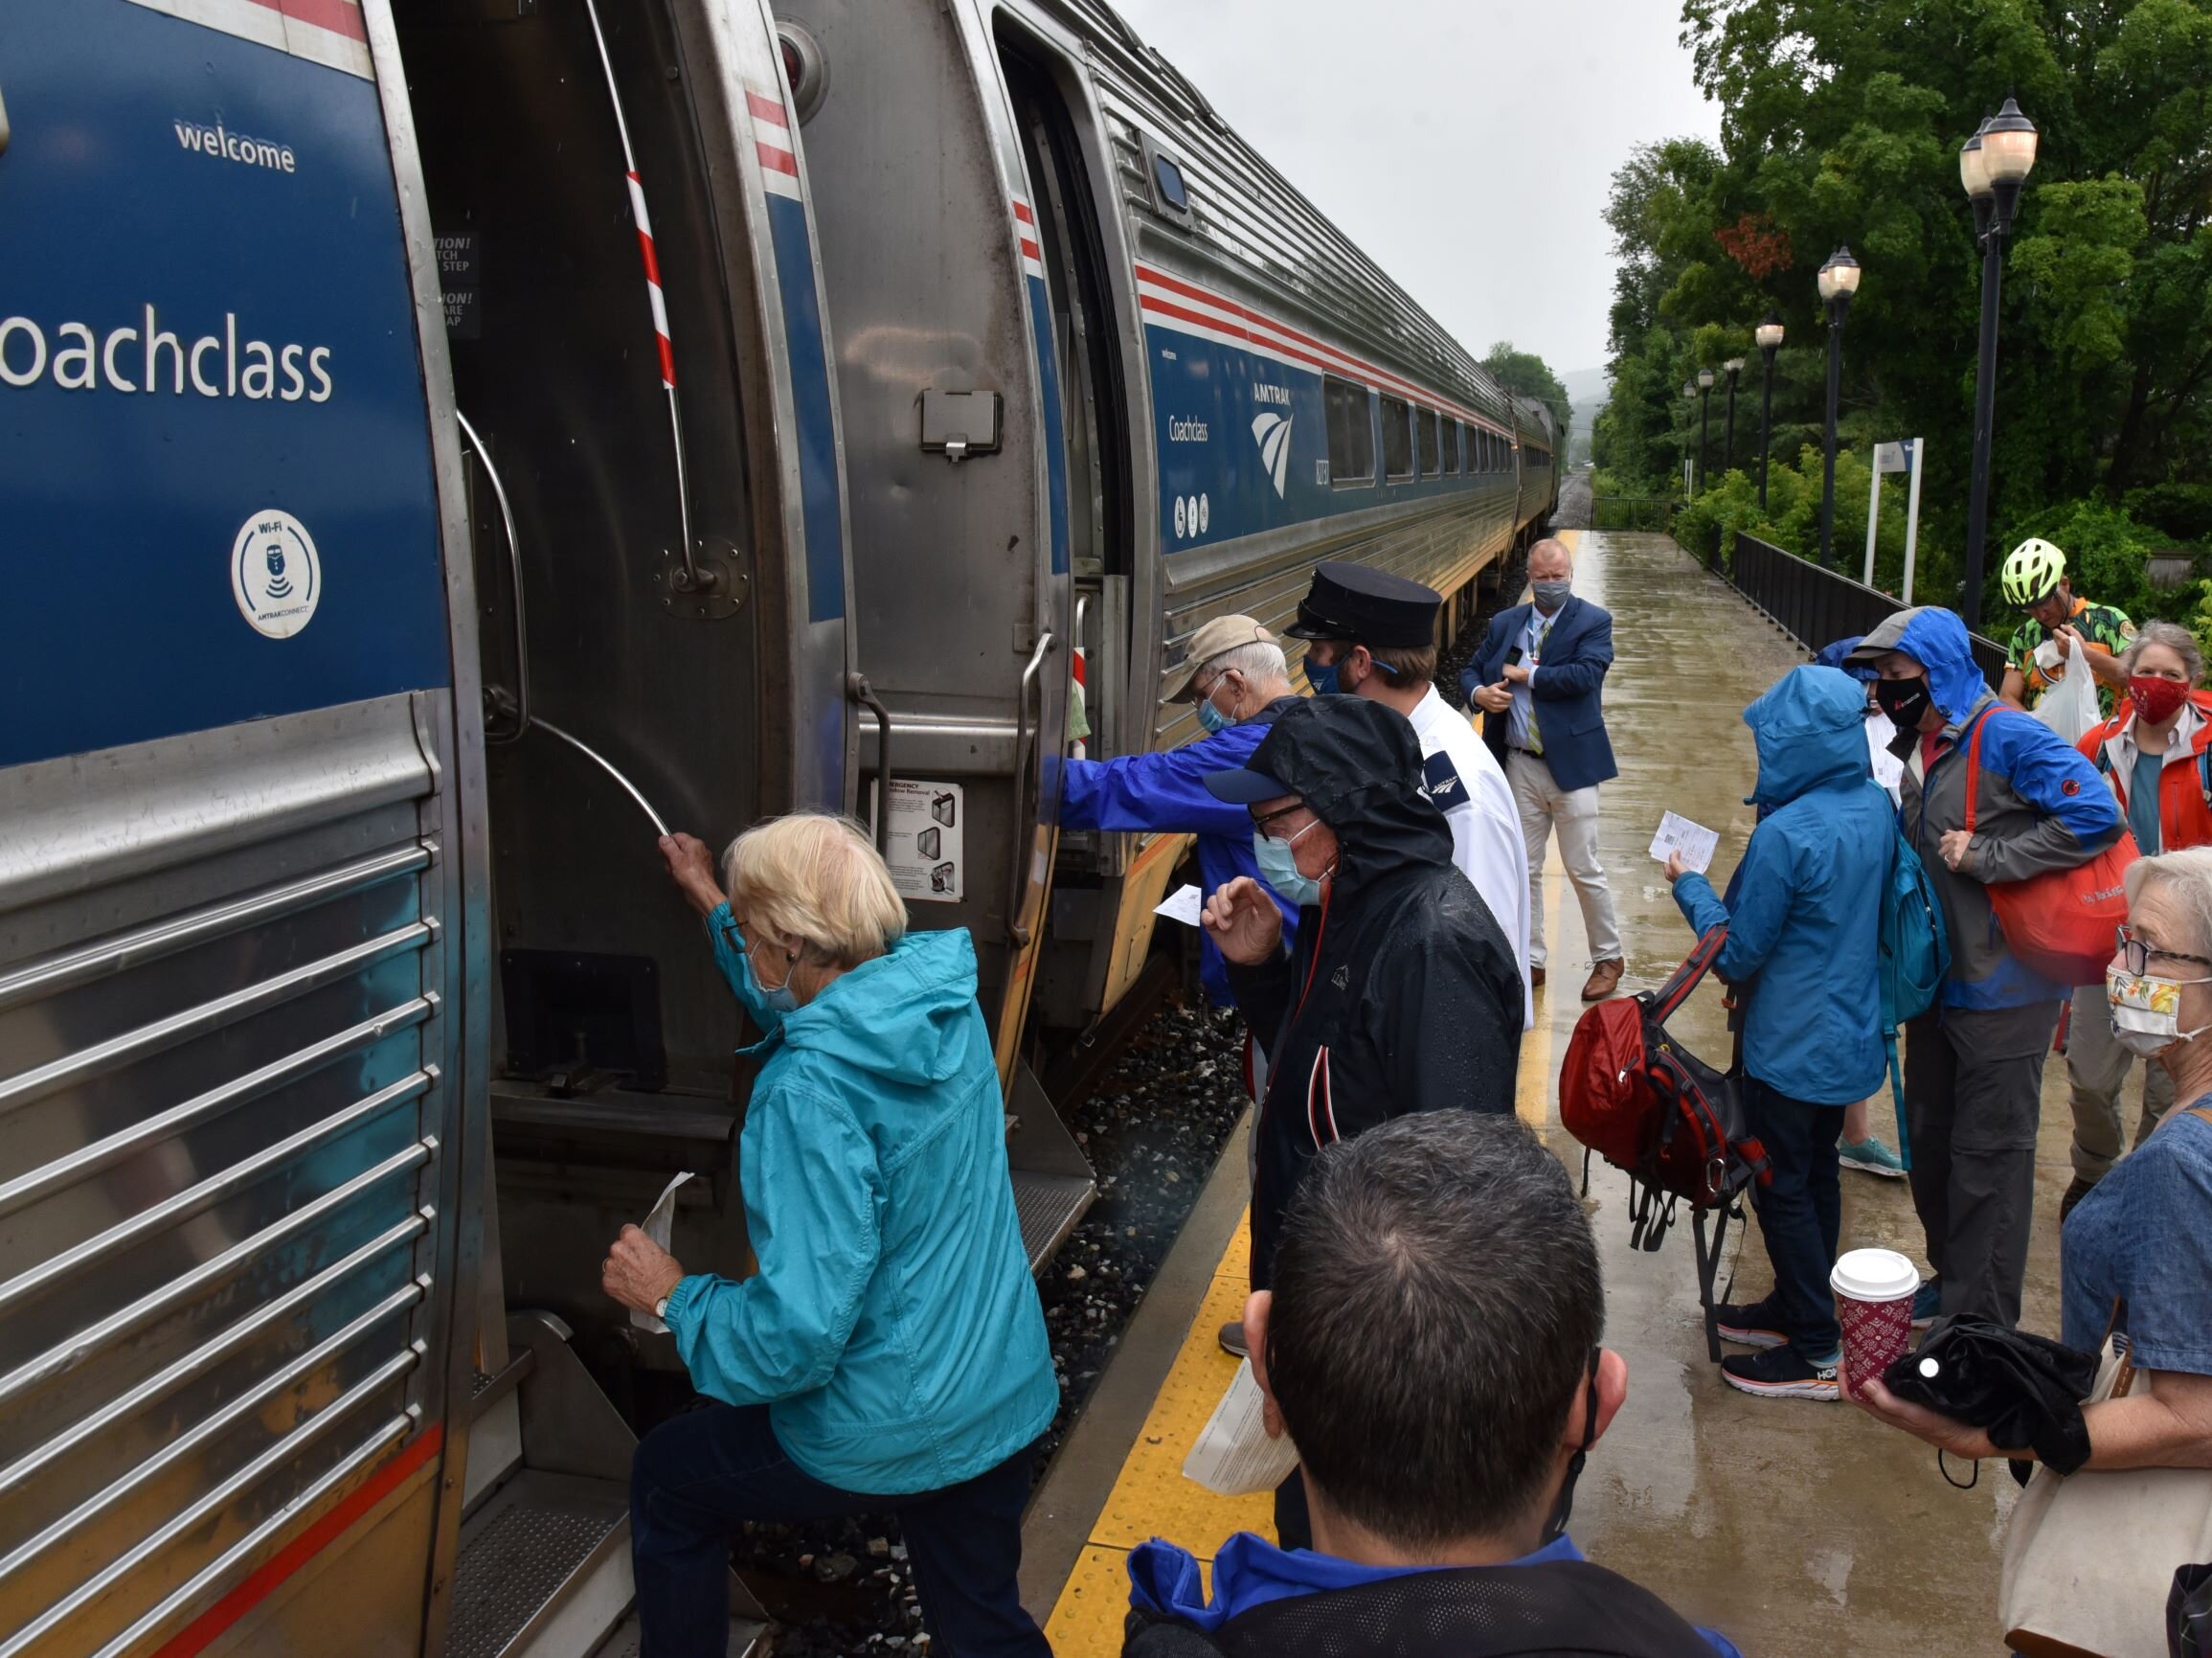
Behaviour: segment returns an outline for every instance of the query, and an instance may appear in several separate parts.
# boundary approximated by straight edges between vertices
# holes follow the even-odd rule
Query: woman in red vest
[[[2149,856],[2212,843],[2212,693],[2193,689],[2203,678],[2203,657],[2191,632],[2169,622],[2146,623],[2122,659],[2130,690],[2113,716],[2085,735],[2078,746],[2109,780],[2142,855]],[[2076,989],[2066,1048],[2075,1130],[2071,1151],[2075,1177],[2062,1199],[2061,1219],[2109,1171],[2123,1150],[2124,1129],[2119,1097],[2134,1056],[2112,1034],[2105,989],[2101,983]],[[2174,1082],[2161,1064],[2145,1063],[2143,1109],[2133,1143],[2140,1145],[2174,1101]]]

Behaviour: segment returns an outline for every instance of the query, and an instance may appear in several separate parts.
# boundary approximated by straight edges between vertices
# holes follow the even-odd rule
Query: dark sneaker
[[[2074,1208],[2094,1189],[2095,1183],[2076,1175],[2063,1195],[2060,1203],[2059,1215],[2062,1226]]]
[[[1743,1306],[1724,1305],[1714,1308],[1716,1332],[1722,1340],[1737,1345],[1756,1349],[1772,1349],[1785,1345],[1787,1338],[1766,1301]]]
[[[1220,1327],[1217,1337],[1220,1347],[1231,1355],[1241,1358],[1249,1356],[1243,1323],[1241,1319],[1230,1321]]]
[[[1831,1401],[1839,1399],[1838,1355],[1817,1364],[1807,1360],[1795,1348],[1785,1345],[1751,1353],[1731,1355],[1722,1361],[1722,1378],[1732,1387],[1756,1396]]]
[[[1939,1279],[1932,1277],[1922,1282],[1914,1297],[1911,1327],[1915,1329],[1926,1329],[1941,1313],[1941,1291]]]

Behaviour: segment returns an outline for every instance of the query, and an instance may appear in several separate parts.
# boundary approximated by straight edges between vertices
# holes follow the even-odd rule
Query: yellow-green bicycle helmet
[[[2005,600],[2014,606],[2025,609],[2049,597],[2065,574],[2065,557],[2061,548],[2037,536],[2022,541],[2008,556],[2001,570],[2001,586]]]

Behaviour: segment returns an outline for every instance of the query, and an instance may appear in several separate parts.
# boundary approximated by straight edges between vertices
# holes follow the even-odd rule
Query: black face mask
[[[1571,1455],[1561,1489],[1543,1534],[1542,1545],[1548,1545],[1566,1533],[1570,1516],[1575,1487],[1586,1464],[1588,1452],[1594,1442],[1598,1405],[1596,1377],[1601,1350],[1592,1349],[1586,1385],[1586,1409],[1583,1442]]]
[[[1932,705],[1929,682],[1925,676],[1907,679],[1883,679],[1875,682],[1874,693],[1876,702],[1901,731],[1916,730],[1921,719]]]

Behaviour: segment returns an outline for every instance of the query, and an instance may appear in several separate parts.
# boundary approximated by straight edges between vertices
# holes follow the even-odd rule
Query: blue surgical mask
[[[771,991],[759,983],[746,941],[734,920],[709,925],[717,966],[757,1028],[764,1033],[775,1033],[787,1013],[797,1011],[799,1005],[787,972],[784,983]]]
[[[1197,718],[1204,730],[1210,735],[1220,733],[1237,722],[1230,715],[1224,713],[1211,701],[1210,696],[1200,700],[1197,705]]]
[[[1316,826],[1309,824],[1288,839],[1276,839],[1255,830],[1253,836],[1254,856],[1263,880],[1280,896],[1301,908],[1320,902],[1320,878],[1306,876],[1298,870],[1295,860],[1295,843]]]
[[[1342,693],[1336,664],[1321,665],[1315,662],[1309,653],[1304,663],[1304,673],[1309,685],[1317,695],[1333,695]]]

